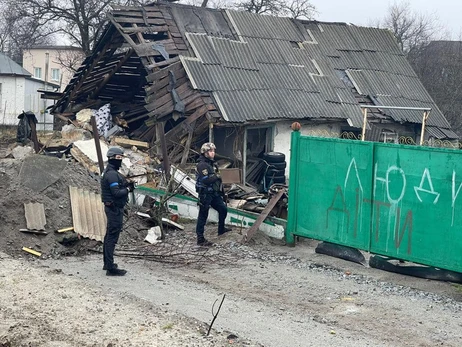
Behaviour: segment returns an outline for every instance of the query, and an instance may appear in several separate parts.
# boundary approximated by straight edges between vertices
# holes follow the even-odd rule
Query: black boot
[[[203,241],[199,241],[198,240],[197,245],[205,247],[209,247],[214,245],[213,243],[205,239],[201,240]]]
[[[126,270],[115,268],[109,270],[107,270],[106,273],[107,276],[124,276],[127,272]]]
[[[118,267],[118,266],[115,262],[113,265],[113,268],[117,269]],[[105,264],[103,267],[103,270],[107,270],[108,268]]]
[[[224,227],[223,230],[218,232],[218,235],[222,235],[228,232],[232,231],[232,229],[227,227]]]

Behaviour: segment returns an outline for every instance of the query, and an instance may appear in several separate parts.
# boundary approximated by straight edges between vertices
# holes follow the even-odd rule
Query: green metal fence
[[[455,271],[462,272],[462,151],[338,139],[330,139],[301,136],[299,132],[292,132],[289,190],[289,208],[286,235],[287,244],[294,243],[294,236],[306,237],[357,248],[379,254]]]

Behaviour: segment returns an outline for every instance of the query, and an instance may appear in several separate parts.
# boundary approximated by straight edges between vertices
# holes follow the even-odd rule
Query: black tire
[[[269,168],[266,172],[265,176],[268,177],[279,176],[283,176],[285,175],[285,171],[284,169],[280,170],[273,168]]]
[[[265,182],[267,187],[269,187],[270,184],[274,184],[276,183],[283,184],[287,181],[286,180],[285,176],[276,176],[272,177],[265,177]]]
[[[280,162],[268,163],[269,165],[269,169],[284,170],[286,169],[287,164],[284,160],[284,162]]]
[[[285,155],[284,153],[276,152],[267,152],[263,154],[263,159],[269,163],[278,163],[285,162]]]

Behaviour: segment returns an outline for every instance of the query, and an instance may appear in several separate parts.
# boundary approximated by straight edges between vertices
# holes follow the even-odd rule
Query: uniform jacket
[[[106,205],[112,204],[117,207],[124,207],[127,201],[128,197],[128,189],[126,188],[127,182],[125,178],[116,170],[112,164],[108,164],[103,173],[101,182],[102,200]]]
[[[222,194],[222,180],[219,174],[218,168],[214,161],[201,155],[198,160],[196,168],[196,190],[199,194],[216,193]]]

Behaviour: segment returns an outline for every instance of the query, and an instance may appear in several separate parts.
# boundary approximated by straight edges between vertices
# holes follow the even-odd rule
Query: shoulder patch
[[[207,175],[208,174],[208,170],[207,169],[203,169],[202,172],[203,175]]]

